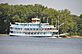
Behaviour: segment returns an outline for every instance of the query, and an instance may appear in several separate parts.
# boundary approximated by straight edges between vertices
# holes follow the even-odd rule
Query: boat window
[[[36,33],[39,34],[39,32]]]
[[[30,34],[30,32],[27,33]]]
[[[13,27],[10,27],[10,29],[13,29]]]
[[[41,29],[44,30],[44,28]]]
[[[36,32],[33,33],[36,34]]]
[[[25,28],[25,30],[29,30],[29,28]]]
[[[22,30],[22,28],[14,28],[17,30]]]
[[[13,31],[9,31],[12,33],[13,33]]]
[[[25,32],[23,33],[27,34],[29,33]]]
[[[32,28],[29,29],[32,30]]]
[[[52,30],[52,28],[49,29]]]
[[[47,30],[47,28],[44,29]]]
[[[38,28],[35,29],[38,30]]]
[[[19,30],[22,30],[22,28],[19,28]]]
[[[44,33],[45,35],[45,32]]]
[[[53,32],[53,34],[58,34],[58,32]]]
[[[31,26],[34,24],[29,24]]]
[[[14,25],[18,25],[20,24],[16,24]]]
[[[49,31],[49,28],[48,29]]]
[[[33,33],[34,32],[30,33],[33,34]]]
[[[35,24],[32,25],[35,26]]]

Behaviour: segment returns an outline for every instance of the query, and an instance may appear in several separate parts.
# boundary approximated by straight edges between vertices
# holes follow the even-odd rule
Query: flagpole
[[[59,37],[59,15],[58,17],[58,39]]]

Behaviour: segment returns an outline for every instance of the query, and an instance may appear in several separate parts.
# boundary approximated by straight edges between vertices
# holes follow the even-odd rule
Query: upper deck
[[[16,21],[16,24],[11,24],[10,28],[11,27],[16,28],[39,28],[37,29],[42,28],[56,28],[52,25],[49,25],[49,23],[17,23]]]
[[[49,25],[49,23],[40,23],[40,19],[36,18],[33,18],[32,21],[32,23],[20,23],[16,22],[15,24],[11,24],[10,29],[11,30],[30,30],[28,31],[33,30],[31,31],[35,30],[33,31],[37,30],[35,31],[41,31],[45,30],[46,31],[50,31],[54,32],[54,29],[56,33],[57,31],[57,30],[53,25]]]

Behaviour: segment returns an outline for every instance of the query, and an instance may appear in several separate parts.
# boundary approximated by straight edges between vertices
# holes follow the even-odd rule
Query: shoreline
[[[67,36],[64,38],[82,38],[82,36]]]
[[[82,36],[77,36],[79,35],[75,36],[65,36],[61,38],[82,38]],[[0,36],[10,36],[7,34],[0,34]]]

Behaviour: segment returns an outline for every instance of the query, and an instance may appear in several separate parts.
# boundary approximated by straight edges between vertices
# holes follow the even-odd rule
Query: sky
[[[71,11],[71,15],[72,14],[80,16],[78,15],[82,14],[82,0],[0,0],[0,3],[6,3],[15,5],[16,3],[16,5],[19,4],[17,5],[21,4],[25,5],[32,4],[40,4],[48,7],[49,8],[53,8],[59,10],[65,9],[69,9]]]

